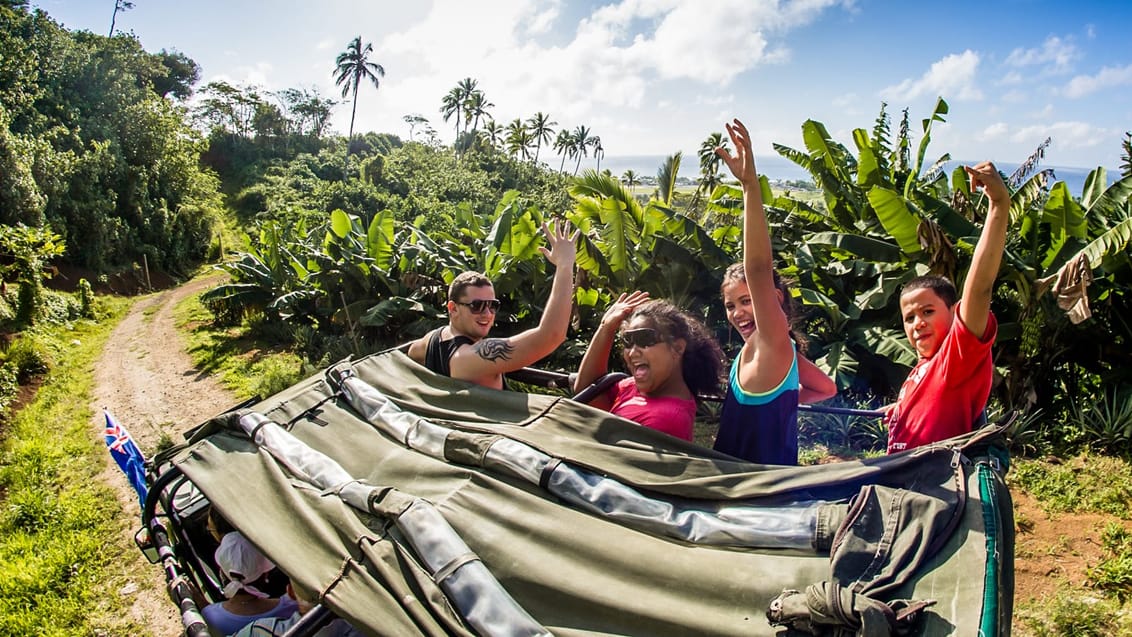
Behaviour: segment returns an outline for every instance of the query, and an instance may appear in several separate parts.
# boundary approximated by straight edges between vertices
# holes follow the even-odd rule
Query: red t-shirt
[[[902,385],[895,407],[884,418],[889,430],[888,450],[890,454],[936,442],[969,432],[978,416],[985,408],[993,380],[992,348],[997,332],[997,320],[990,314],[983,340],[978,339],[959,319],[957,304],[955,319],[938,352],[931,359],[921,359]]]
[[[636,422],[642,425],[688,441],[692,441],[696,408],[696,400],[671,397],[648,397],[641,394],[632,378],[627,378],[620,381],[611,391],[615,392],[611,413]]]

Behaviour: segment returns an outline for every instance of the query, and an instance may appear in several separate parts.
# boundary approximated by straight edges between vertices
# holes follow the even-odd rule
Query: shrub
[[[78,283],[78,293],[80,309],[80,313],[83,318],[94,318],[94,294],[92,286],[86,278],[81,278]]]
[[[16,368],[6,362],[0,365],[0,412],[5,412],[16,396],[18,391],[19,385],[17,372]]]
[[[1118,618],[1118,606],[1113,601],[1094,597],[1077,597],[1065,592],[1060,592],[1056,597],[1032,608],[1020,609],[1019,616],[1037,637],[1050,637],[1068,635],[1076,637],[1107,637],[1111,635],[1121,634]]]
[[[248,374],[256,380],[251,388],[253,395],[265,397],[275,394],[295,384],[303,378],[303,369],[302,360],[294,354],[280,354],[263,359],[253,364]]]
[[[1097,565],[1088,569],[1087,574],[1093,586],[1108,593],[1113,593],[1122,604],[1132,593],[1132,533],[1121,524],[1111,521],[1102,532],[1101,542],[1106,554]]]
[[[18,382],[27,383],[33,376],[45,373],[50,370],[53,364],[53,355],[46,341],[34,333],[25,333],[11,344],[6,354],[6,366],[10,366],[15,373]]]

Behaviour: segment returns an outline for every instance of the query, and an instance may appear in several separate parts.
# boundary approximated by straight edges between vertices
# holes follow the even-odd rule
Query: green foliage
[[[0,255],[9,263],[0,268],[0,276],[14,279],[19,285],[16,320],[23,325],[33,325],[42,312],[44,292],[41,279],[49,275],[46,268],[48,260],[63,253],[65,249],[60,237],[49,229],[29,227],[20,223],[13,226],[0,226]]]
[[[105,447],[90,433],[91,378],[89,371],[113,326],[113,320],[101,325],[83,321],[72,328],[53,328],[40,337],[58,351],[66,342],[67,357],[62,357],[33,402],[8,419],[0,453],[0,583],[0,635],[53,635],[132,634],[141,628],[123,617],[122,600],[105,593],[122,587],[122,562],[138,561],[136,549],[125,540],[115,516],[119,514],[115,496],[97,476],[105,469]],[[114,317],[120,316],[126,305],[119,303],[108,308]]]
[[[1020,459],[1013,463],[1012,470],[1008,475],[1008,483],[1014,488],[1020,487],[1040,501],[1043,507],[1052,512],[1097,512],[1110,514],[1125,518],[1129,515],[1128,503],[1132,498],[1132,467],[1127,460],[1085,453],[1063,462],[1054,463],[1049,461]]]
[[[0,79],[3,107],[0,111],[0,172],[3,176],[4,222],[50,228],[65,240],[67,259],[103,273],[148,258],[150,267],[182,272],[202,257],[211,240],[211,228],[220,208],[216,180],[198,168],[202,139],[184,120],[183,113],[156,92],[155,85],[164,82],[161,92],[184,92],[192,76],[183,73],[192,62],[183,56],[146,53],[134,37],[123,35],[107,38],[82,31],[68,33],[41,11],[33,14],[5,13],[0,49],[7,70]],[[34,303],[34,290],[29,290],[27,300]],[[176,57],[179,69],[169,66]]]
[[[21,383],[26,383],[34,376],[48,372],[55,365],[55,356],[50,343],[39,332],[25,332],[12,343],[4,354],[5,365],[15,372],[17,380]]]
[[[1088,443],[1097,450],[1128,457],[1132,452],[1132,389],[1115,387],[1113,388],[1102,388],[1100,394],[1091,401],[1071,404],[1069,425],[1080,427]]]
[[[304,378],[303,360],[298,356],[293,354],[281,354],[263,359],[254,363],[249,370],[251,378],[255,379],[251,387],[251,394],[266,397],[275,394],[295,384]]]
[[[1037,637],[1061,637],[1065,636],[1084,637],[1107,637],[1111,635],[1126,634],[1129,627],[1129,621],[1121,616],[1119,603],[1109,600],[1080,596],[1066,590],[1061,590],[1051,600],[1044,600],[1031,606],[1020,608],[1017,613],[1022,623]]]
[[[15,366],[10,364],[6,360],[0,364],[0,413],[6,417],[9,405],[13,402],[16,397],[19,388],[18,371]]]
[[[95,314],[95,299],[93,289],[90,283],[85,278],[79,279],[78,286],[77,285],[80,307],[80,313],[83,318],[94,318]]]
[[[1122,604],[1127,601],[1132,593],[1132,532],[1121,524],[1111,521],[1103,530],[1101,540],[1105,554],[1099,563],[1088,569],[1087,575],[1093,586],[1115,596]]]

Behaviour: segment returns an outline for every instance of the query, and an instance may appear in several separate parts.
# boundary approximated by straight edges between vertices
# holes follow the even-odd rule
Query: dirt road
[[[100,433],[104,423],[100,410],[105,406],[130,433],[147,457],[152,454],[163,434],[177,442],[182,441],[183,431],[235,404],[236,398],[217,381],[195,369],[185,349],[185,341],[174,326],[173,309],[181,300],[216,285],[221,275],[194,280],[180,287],[159,292],[138,301],[112,333],[96,367],[94,395],[98,414],[92,425]],[[137,550],[128,551],[121,561],[121,576],[116,586],[118,595],[130,598],[130,616],[137,624],[149,627],[152,637],[172,637],[181,633],[181,623],[175,608],[165,592],[165,581],[160,568],[147,562]],[[122,532],[131,547],[133,532],[139,527],[139,510],[137,498],[123,475],[107,456],[106,481],[115,487],[122,510]]]

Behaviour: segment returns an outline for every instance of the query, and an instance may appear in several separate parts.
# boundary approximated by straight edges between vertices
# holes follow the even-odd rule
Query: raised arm
[[[1011,201],[1009,192],[993,162],[985,161],[973,167],[964,167],[971,180],[972,191],[981,186],[990,202],[988,215],[974,251],[971,265],[964,282],[959,310],[959,318],[971,333],[982,340],[987,327],[994,284],[999,270],[1004,249]]]
[[[744,198],[743,241],[743,257],[744,271],[752,301],[752,307],[756,329],[749,337],[740,354],[739,382],[744,389],[751,392],[763,392],[771,389],[781,382],[790,366],[793,354],[793,344],[790,339],[788,322],[783,310],[773,278],[773,255],[766,216],[749,133],[743,123],[736,119],[725,127],[736,149],[735,157],[726,148],[717,148],[716,152],[741,184]]]
[[[538,326],[511,337],[503,338],[486,338],[470,346],[461,348],[451,359],[450,365],[453,377],[489,385],[498,376],[532,364],[553,352],[565,339],[569,325],[573,296],[577,230],[572,231],[567,222],[550,226],[542,225],[549,247],[541,246],[540,250],[551,264],[556,267],[549,297]]]
[[[574,393],[581,391],[599,379],[607,373],[609,357],[620,326],[632,313],[636,307],[648,301],[649,297],[647,292],[635,291],[631,293],[622,293],[614,303],[608,308],[595,332],[579,366],[573,389]],[[601,396],[589,403],[596,407],[607,409],[612,404],[608,396]]]

